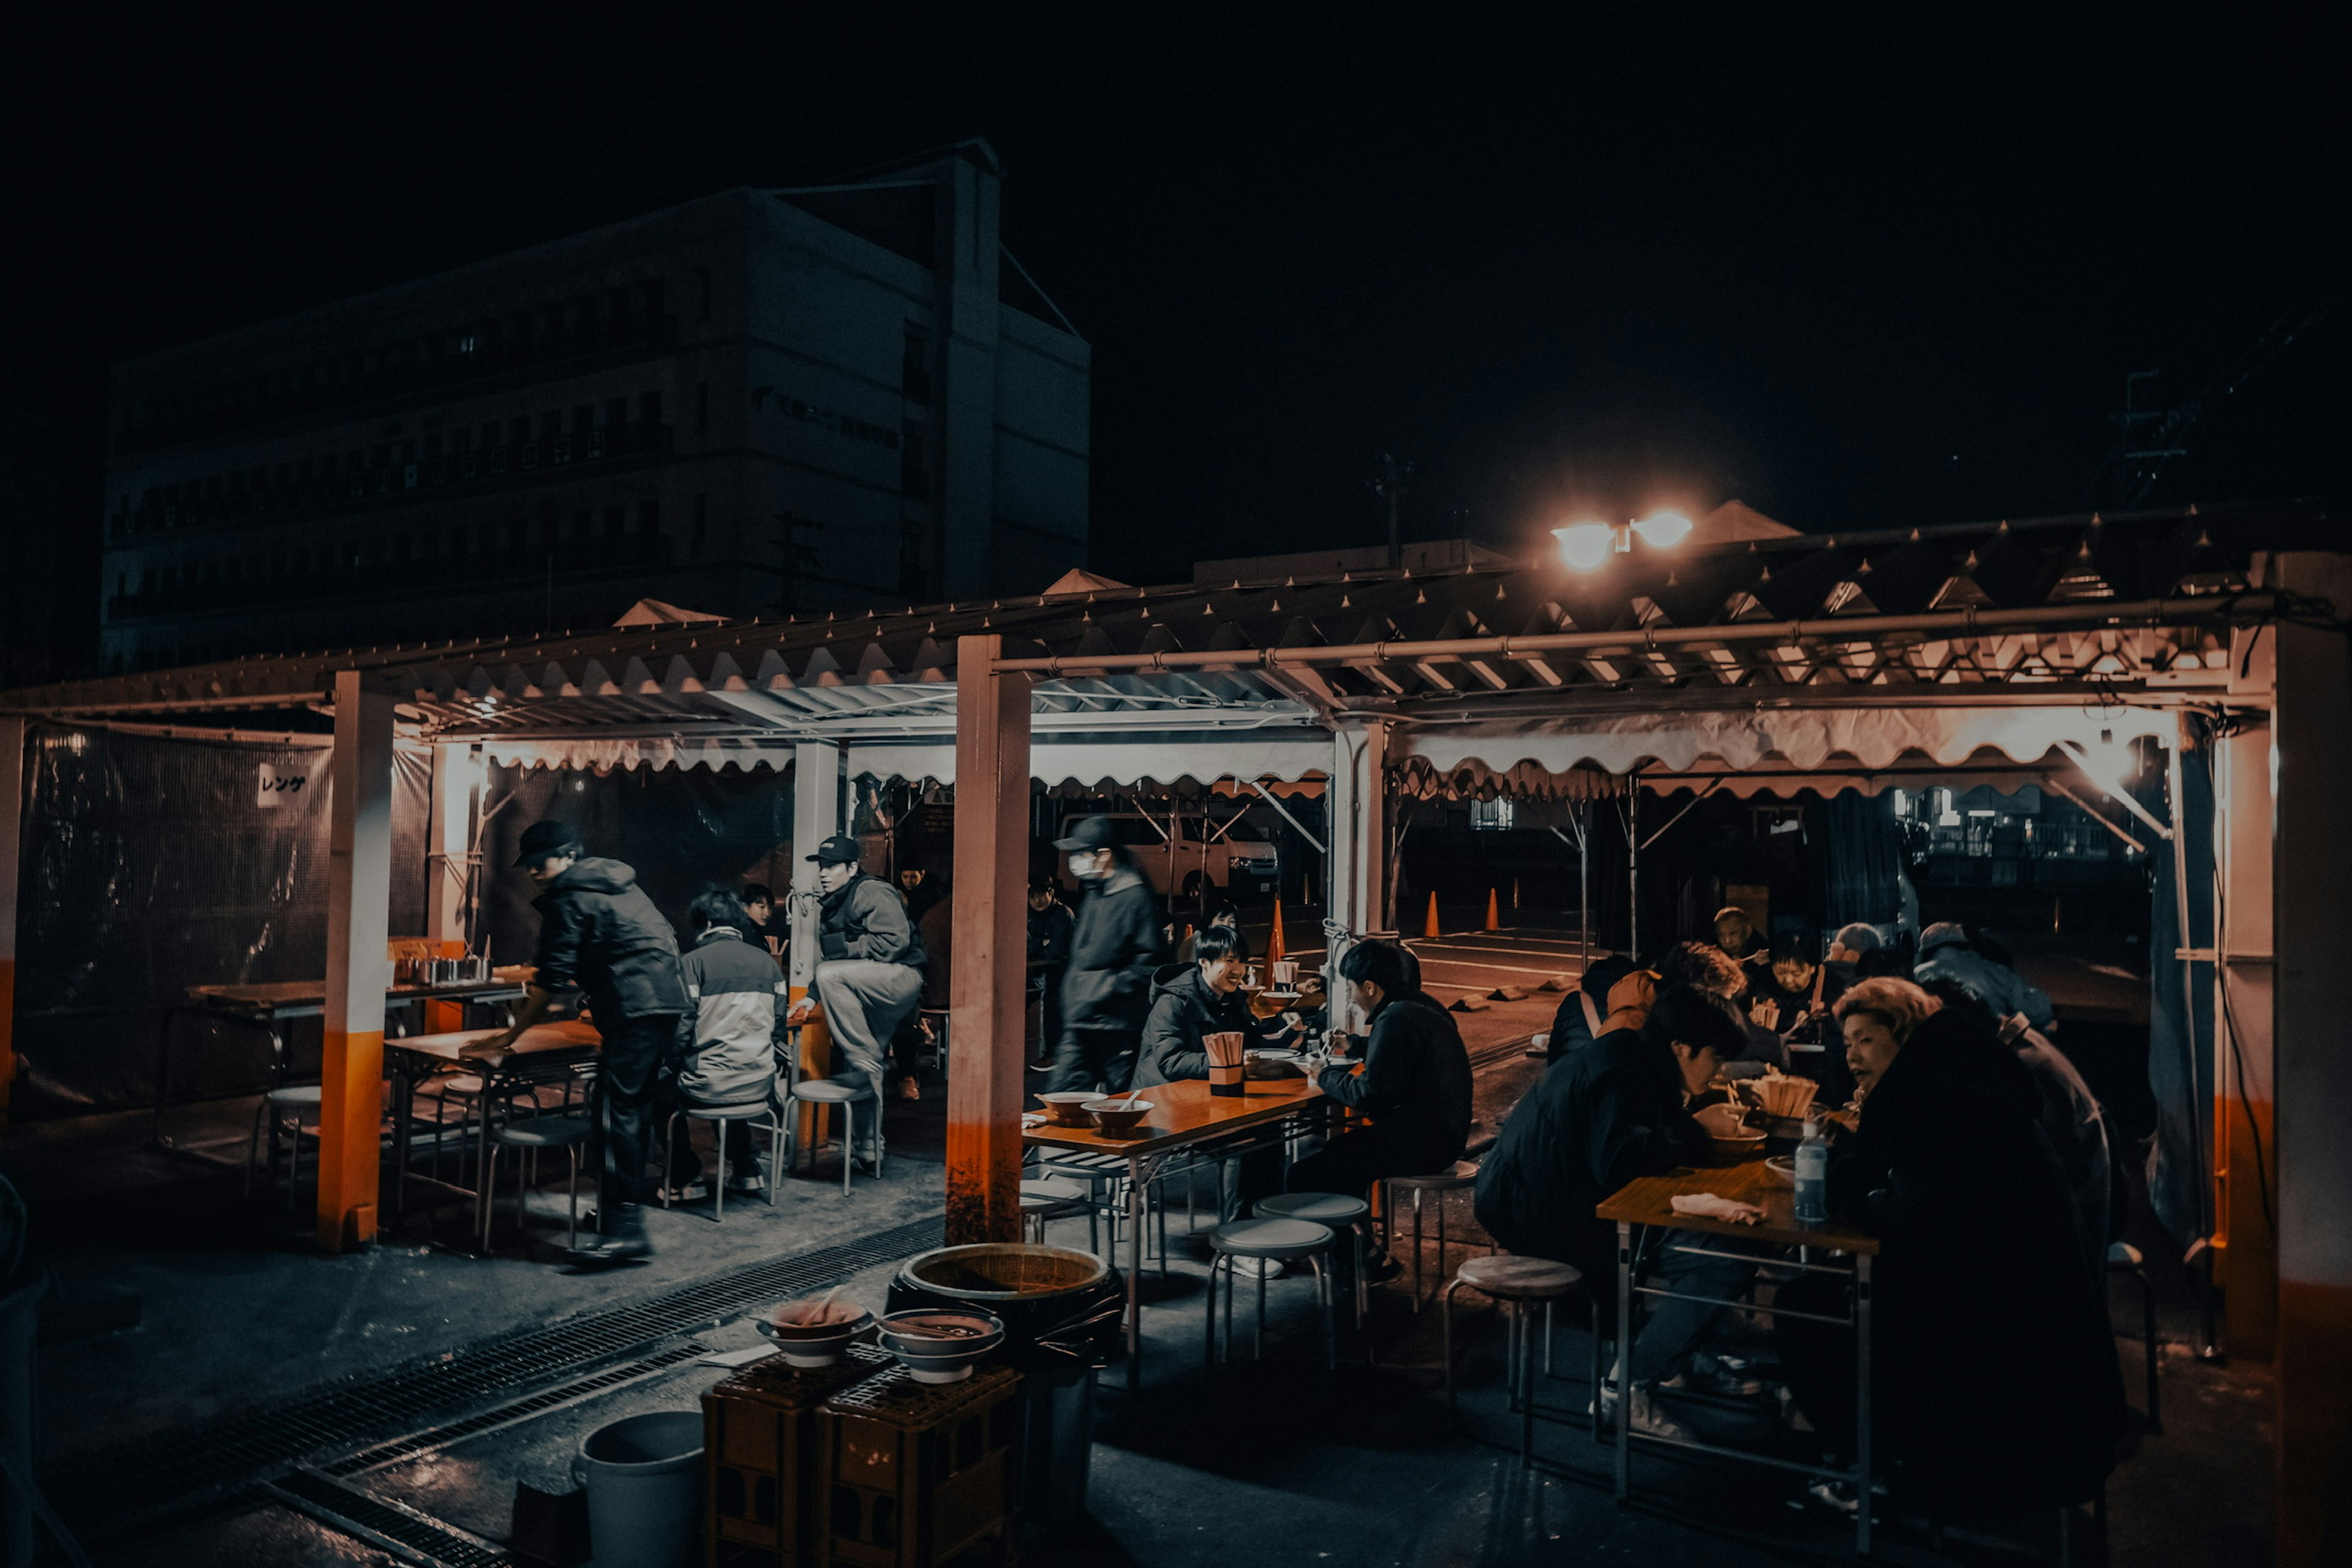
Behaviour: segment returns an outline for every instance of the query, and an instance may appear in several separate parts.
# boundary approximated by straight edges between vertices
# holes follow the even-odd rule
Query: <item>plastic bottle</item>
[[[1828,1178],[1829,1151],[1818,1119],[1808,1118],[1803,1124],[1802,1138],[1793,1158],[1795,1183],[1794,1213],[1798,1224],[1811,1226],[1825,1225],[1828,1220]]]

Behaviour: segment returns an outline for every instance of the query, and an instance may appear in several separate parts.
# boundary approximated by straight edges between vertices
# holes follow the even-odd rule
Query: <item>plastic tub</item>
[[[685,1568],[694,1556],[702,1486],[703,1416],[699,1411],[643,1413],[602,1426],[583,1437],[572,1468],[587,1490],[591,1541],[595,1568]]]

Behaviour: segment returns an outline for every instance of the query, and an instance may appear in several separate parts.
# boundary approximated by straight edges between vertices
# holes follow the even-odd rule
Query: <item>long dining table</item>
[[[1141,1351],[1139,1282],[1142,1268],[1149,1189],[1171,1161],[1202,1144],[1256,1130],[1273,1131],[1281,1122],[1325,1099],[1315,1082],[1303,1077],[1245,1079],[1242,1096],[1214,1096],[1205,1079],[1156,1085],[1137,1093],[1154,1107],[1138,1128],[1125,1134],[1109,1134],[1092,1126],[1066,1126],[1047,1121],[1024,1128],[1024,1147],[1116,1157],[1126,1162],[1129,1237],[1125,1321],[1129,1387],[1139,1384]]]
[[[1630,1497],[1633,1444],[1690,1451],[1850,1482],[1856,1495],[1856,1551],[1867,1556],[1871,1546],[1872,1340],[1872,1269],[1880,1242],[1867,1233],[1838,1226],[1801,1224],[1795,1217],[1793,1187],[1782,1184],[1760,1159],[1727,1165],[1685,1169],[1633,1182],[1596,1207],[1597,1217],[1615,1223],[1617,1237],[1617,1321],[1621,1338],[1630,1344],[1633,1303],[1636,1296],[1672,1296],[1666,1289],[1636,1282],[1636,1232],[1644,1226],[1738,1240],[1752,1247],[1781,1248],[1783,1256],[1757,1258],[1745,1249],[1735,1256],[1759,1262],[1766,1270],[1846,1274],[1845,1267],[1814,1260],[1812,1254],[1843,1255],[1852,1258],[1850,1315],[1844,1319],[1815,1319],[1854,1329],[1857,1374],[1856,1454],[1849,1469],[1807,1464],[1696,1439],[1633,1433],[1629,1398],[1622,1403],[1616,1430],[1614,1494],[1621,1503]],[[1675,1212],[1674,1197],[1710,1194],[1761,1208],[1763,1217],[1751,1224]],[[1815,1316],[1769,1305],[1754,1309],[1772,1316]]]

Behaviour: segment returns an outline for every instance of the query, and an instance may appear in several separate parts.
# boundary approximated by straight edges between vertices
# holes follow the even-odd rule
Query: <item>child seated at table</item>
[[[754,926],[735,894],[714,888],[697,898],[688,910],[689,943],[679,963],[694,1011],[682,1019],[679,1037],[656,1109],[665,1130],[672,1114],[686,1107],[761,1105],[774,1097],[777,1053],[782,1037],[786,979],[775,958],[753,939]],[[759,1194],[765,1189],[748,1121],[722,1122],[728,1192]],[[688,1134],[690,1123],[681,1121],[668,1151],[667,1195],[671,1202],[695,1202],[709,1194],[703,1167]]]

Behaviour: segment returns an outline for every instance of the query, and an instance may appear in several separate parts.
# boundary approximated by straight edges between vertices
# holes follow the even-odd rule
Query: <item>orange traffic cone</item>
[[[1271,929],[1265,954],[1268,964],[1284,961],[1286,955],[1281,903],[1277,898],[1274,905]]]
[[[1499,920],[1497,890],[1490,887],[1489,902],[1484,929],[1488,931],[1496,931],[1501,929]]]
[[[1424,936],[1428,939],[1438,939],[1441,934],[1436,894],[1433,891],[1430,896],[1425,923]]]

